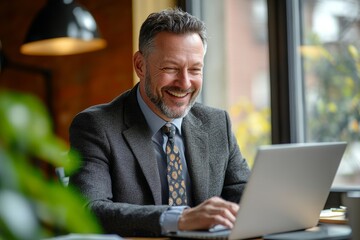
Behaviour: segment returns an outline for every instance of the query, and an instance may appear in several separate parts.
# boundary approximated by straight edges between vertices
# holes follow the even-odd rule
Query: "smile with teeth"
[[[182,98],[188,95],[190,92],[183,92],[175,91],[167,90],[167,94],[168,93],[173,96],[180,98]]]

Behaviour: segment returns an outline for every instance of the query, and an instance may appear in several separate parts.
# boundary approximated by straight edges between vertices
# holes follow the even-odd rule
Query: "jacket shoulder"
[[[186,118],[191,122],[192,122],[197,125],[201,123],[202,124],[214,124],[218,125],[222,122],[226,122],[228,118],[228,113],[224,110],[212,107],[206,106],[200,103],[195,103]]]
[[[200,113],[202,112],[206,114],[224,114],[225,110],[213,107],[207,106],[203,104],[199,103],[195,103],[191,110],[191,112]]]

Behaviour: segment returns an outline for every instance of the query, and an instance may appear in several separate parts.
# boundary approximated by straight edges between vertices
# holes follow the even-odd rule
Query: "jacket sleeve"
[[[133,204],[122,202],[114,202],[111,169],[111,148],[105,128],[107,123],[99,119],[100,117],[90,111],[79,113],[74,119],[70,128],[70,143],[72,151],[78,151],[82,157],[82,164],[76,173],[70,176],[70,186],[76,187],[80,192],[88,201],[87,205],[99,220],[105,232],[118,234],[123,237],[136,236],[160,236],[161,232],[161,227],[159,221],[161,215],[169,206],[162,206]]]
[[[243,157],[241,153],[234,134],[232,130],[230,119],[227,113],[225,112],[226,123],[226,127],[228,139],[228,146],[229,150],[228,163],[225,173],[225,176],[223,190],[221,196],[225,199],[232,202],[239,203],[246,184],[250,175],[250,170],[246,160]]]

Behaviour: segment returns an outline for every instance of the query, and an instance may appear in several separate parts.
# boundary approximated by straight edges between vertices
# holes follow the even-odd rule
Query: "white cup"
[[[352,240],[360,240],[360,191],[350,191],[348,192],[343,194],[342,198],[342,202],[343,204],[347,209],[347,215],[349,222],[349,224],[352,230]]]

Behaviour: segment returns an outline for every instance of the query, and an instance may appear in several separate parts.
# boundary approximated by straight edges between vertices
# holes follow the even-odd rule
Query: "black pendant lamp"
[[[48,0],[47,4],[43,7],[33,20],[24,42],[20,49],[20,53],[28,55],[59,55],[57,56],[75,54],[98,50],[106,47],[106,41],[100,37],[96,22],[91,14],[82,6],[77,3],[73,0]]]

